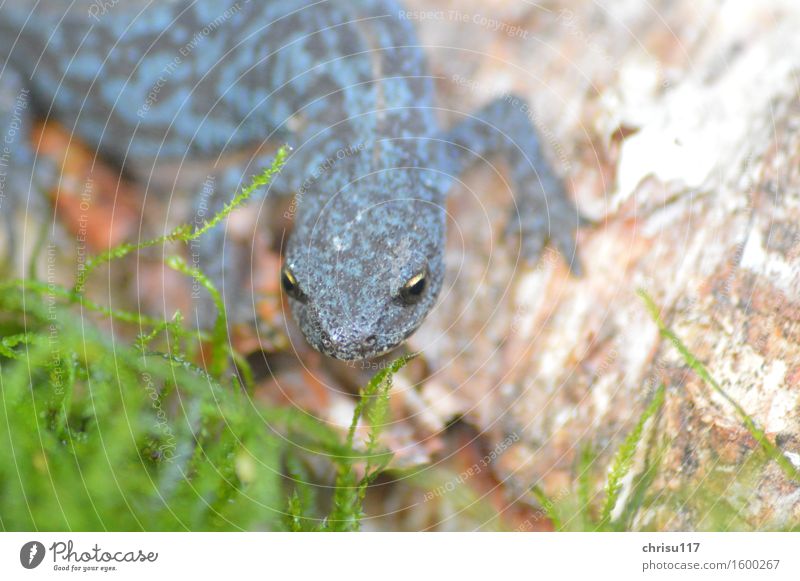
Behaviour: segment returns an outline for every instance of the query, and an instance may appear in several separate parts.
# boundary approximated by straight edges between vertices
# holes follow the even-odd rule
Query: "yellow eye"
[[[284,290],[289,296],[299,301],[304,301],[305,297],[300,288],[296,278],[288,266],[284,266],[281,273],[281,283]]]
[[[427,286],[427,270],[423,270],[416,274],[409,279],[400,290],[400,296],[406,304],[413,304],[418,302],[422,297]]]

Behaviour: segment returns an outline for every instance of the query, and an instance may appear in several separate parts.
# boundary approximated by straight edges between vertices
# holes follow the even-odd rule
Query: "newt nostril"
[[[320,338],[322,343],[325,348],[330,348],[332,343],[330,336],[326,331],[322,330],[320,332]]]
[[[375,335],[370,335],[364,339],[365,346],[372,347],[376,344],[377,340],[377,336]]]

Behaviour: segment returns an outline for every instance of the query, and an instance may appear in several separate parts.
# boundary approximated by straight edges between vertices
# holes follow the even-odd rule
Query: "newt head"
[[[281,279],[283,291],[288,295],[292,313],[308,342],[323,354],[342,360],[361,360],[381,355],[397,347],[417,329],[433,307],[442,286],[444,271],[445,212],[439,195],[421,179],[424,169],[394,169],[368,174],[365,178],[354,180],[326,196],[310,193],[298,204],[294,231],[289,239]]]

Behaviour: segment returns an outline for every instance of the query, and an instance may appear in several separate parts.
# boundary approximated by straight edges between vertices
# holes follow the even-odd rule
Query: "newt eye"
[[[423,270],[410,278],[403,286],[400,290],[400,296],[406,304],[415,304],[421,299],[427,286],[427,270]]]
[[[288,295],[298,301],[305,302],[305,296],[300,288],[296,278],[288,266],[284,266],[281,272],[281,283],[284,290]]]

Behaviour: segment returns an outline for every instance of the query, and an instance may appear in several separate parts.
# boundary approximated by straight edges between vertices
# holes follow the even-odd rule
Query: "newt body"
[[[518,218],[509,230],[521,232],[523,256],[534,261],[548,236],[568,259],[574,259],[574,231],[579,218],[542,154],[535,128],[517,99],[498,99],[448,130],[439,126],[432,78],[412,24],[398,3],[390,0],[268,1],[232,0],[87,2],[32,8],[23,0],[14,0],[0,8],[0,123],[21,115],[22,134],[35,114],[58,118],[83,141],[145,183],[160,164],[206,158],[215,186],[212,196],[199,202],[215,210],[271,158],[257,153],[232,167],[218,163],[227,152],[257,150],[265,141],[284,141],[294,148],[279,179],[268,188],[271,194],[294,194],[294,228],[286,248],[282,281],[295,318],[310,344],[327,355],[348,361],[383,354],[406,340],[433,307],[444,280],[445,198],[452,181],[473,161],[494,154],[503,155],[511,170]],[[202,267],[221,282],[227,303],[241,303],[240,289],[223,275],[240,257],[219,237],[205,242]],[[33,171],[33,154],[22,137],[15,142],[16,174],[23,191],[46,172]],[[20,94],[30,94],[31,106],[21,113],[12,104]]]

